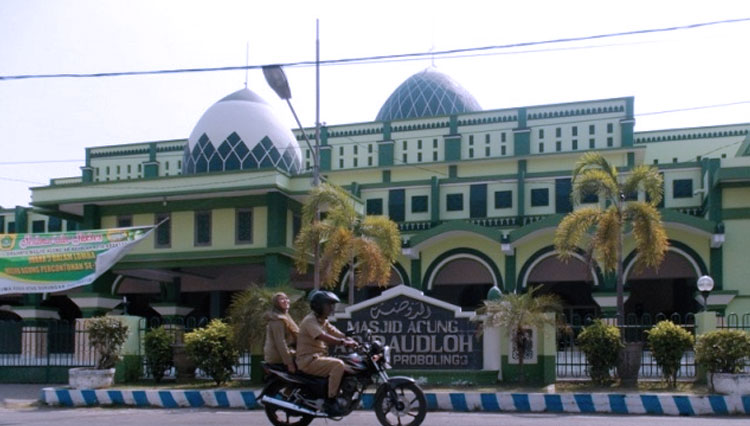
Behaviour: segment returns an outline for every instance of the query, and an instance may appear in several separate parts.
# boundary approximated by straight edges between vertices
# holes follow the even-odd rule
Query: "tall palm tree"
[[[659,267],[668,248],[668,240],[657,206],[663,197],[663,179],[656,168],[643,165],[633,168],[625,178],[599,153],[590,152],[583,155],[576,164],[572,178],[573,187],[571,195],[575,206],[587,195],[599,195],[600,206],[580,208],[566,215],[555,232],[554,245],[561,259],[568,259],[580,244],[588,245],[588,259],[595,259],[605,272],[614,272],[616,276],[617,308],[617,320],[619,325],[624,324],[623,275],[623,242],[625,233],[632,231],[637,253],[636,269],[644,267]],[[645,192],[648,202],[626,200],[627,195],[639,192]]]
[[[358,286],[373,282],[383,287],[389,282],[392,264],[400,253],[401,241],[397,225],[385,216],[362,216],[357,213],[349,196],[343,189],[330,184],[323,184],[313,190],[309,199],[303,208],[303,220],[307,225],[302,228],[295,241],[295,264],[300,272],[305,272],[309,262],[308,254],[318,241],[322,244],[321,263],[321,281],[324,287],[334,287],[344,268],[348,266],[350,271],[349,294],[349,304],[353,303],[355,281]],[[320,221],[313,223],[312,219],[317,208],[325,211],[325,217]]]
[[[482,327],[503,327],[507,329],[509,337],[514,346],[509,354],[510,357],[514,348],[517,352],[519,365],[519,381],[524,384],[524,362],[526,357],[531,351],[533,342],[529,340],[528,330],[535,327],[538,331],[545,325],[558,325],[557,316],[562,310],[562,303],[559,297],[553,294],[535,295],[541,287],[530,287],[527,292],[519,294],[512,293],[506,294],[497,300],[485,300],[484,305],[478,313],[485,314]],[[556,314],[553,316],[546,315],[551,312]]]

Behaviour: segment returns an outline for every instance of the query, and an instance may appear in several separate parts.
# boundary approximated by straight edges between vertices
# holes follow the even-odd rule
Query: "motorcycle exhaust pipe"
[[[264,404],[268,404],[272,405],[292,411],[302,414],[308,415],[316,417],[327,417],[327,415],[323,413],[313,411],[303,407],[265,395],[261,398],[260,402]]]

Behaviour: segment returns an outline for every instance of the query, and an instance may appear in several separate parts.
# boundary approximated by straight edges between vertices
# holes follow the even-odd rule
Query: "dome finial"
[[[249,61],[249,41],[247,41],[246,44],[246,57],[245,76],[244,86],[246,90],[247,89],[248,81]]]

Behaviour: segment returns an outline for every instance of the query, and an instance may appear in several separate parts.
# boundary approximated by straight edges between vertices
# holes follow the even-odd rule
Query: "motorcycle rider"
[[[302,372],[317,376],[328,377],[328,396],[323,407],[326,413],[333,416],[341,415],[342,409],[336,399],[343,374],[346,369],[342,360],[328,356],[328,345],[341,345],[352,347],[357,345],[356,341],[347,337],[335,327],[328,322],[327,317],[334,312],[336,302],[340,304],[340,300],[334,293],[327,291],[317,291],[310,297],[310,307],[312,311],[301,321],[297,342],[297,366]]]

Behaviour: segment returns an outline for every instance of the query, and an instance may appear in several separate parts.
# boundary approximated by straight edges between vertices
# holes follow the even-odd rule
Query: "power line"
[[[347,58],[319,61],[320,65],[326,66],[331,65],[352,64],[372,62],[382,62],[398,60],[411,60],[431,56],[449,56],[467,53],[543,45],[550,44],[561,44],[589,40],[593,40],[647,34],[679,31],[711,26],[745,22],[750,21],[750,18],[736,18],[677,26],[636,30],[576,37],[572,37],[498,45],[494,45],[438,51],[417,52],[401,54],[380,55],[365,57]],[[218,67],[169,69],[140,71],[89,73],[26,74],[20,75],[0,76],[0,80],[13,80],[51,78],[92,78],[126,76],[208,72],[229,71],[256,69],[269,65],[278,65],[284,67],[303,67],[315,65],[315,61],[299,61],[290,63],[274,64]]]

